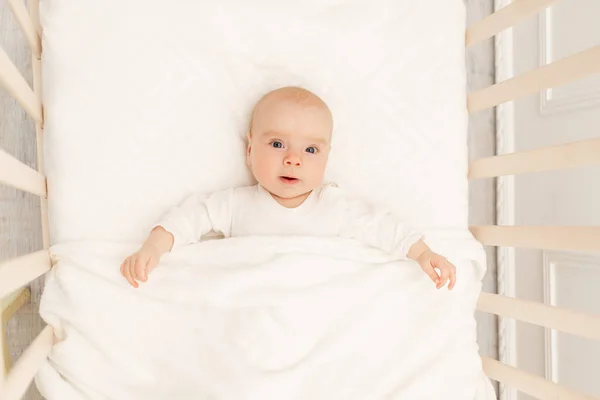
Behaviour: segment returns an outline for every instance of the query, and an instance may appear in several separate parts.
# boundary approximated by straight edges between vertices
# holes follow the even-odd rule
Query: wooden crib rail
[[[524,393],[542,400],[554,400],[558,399],[571,400],[594,400],[594,398],[585,394],[580,393],[563,386],[556,384],[536,375],[527,372],[501,363],[488,357],[482,357],[483,368],[486,374],[492,379],[503,382],[510,386],[520,390]]]
[[[482,110],[546,89],[562,85],[589,75],[600,72],[600,46],[596,46],[589,49],[538,68],[526,73],[469,94],[467,101],[468,113],[472,113]]]
[[[39,0],[29,0],[28,2],[30,19],[33,24],[35,30],[40,37],[42,36],[42,28],[39,15]]]
[[[40,34],[41,32],[34,23],[34,18],[30,17],[30,15],[23,0],[7,0],[12,12],[21,28],[22,31],[29,45],[33,55],[39,59],[41,56],[41,41]]]
[[[554,306],[488,293],[482,293],[479,298],[477,308],[479,311],[491,313],[499,316],[513,318],[525,322],[561,331],[582,337],[596,340],[600,340],[600,316]]]
[[[533,150],[483,158],[474,161],[469,165],[468,179],[477,179],[510,175],[556,170],[600,164],[600,138],[587,140]]]
[[[42,174],[11,156],[0,148],[0,184],[8,185],[16,188],[45,198],[47,195],[46,178]]]
[[[515,0],[514,2],[469,27],[466,32],[466,46],[468,47],[490,38],[504,30],[513,26],[525,18],[533,15],[547,7],[557,0]]]
[[[1,298],[11,293],[42,275],[51,269],[52,263],[50,255],[47,250],[43,250],[35,252],[0,263],[0,298]]]
[[[42,122],[42,107],[41,102],[37,97],[33,90],[29,86],[16,67],[2,48],[0,48],[0,86],[3,86],[8,92],[27,112],[36,122]]]
[[[600,45],[468,94],[467,107],[470,114],[579,79],[600,72]],[[469,180],[579,167],[600,163],[600,138],[480,159],[469,164]],[[492,246],[592,252],[600,251],[600,226],[470,226],[471,231],[482,244]],[[498,315],[504,318],[514,319],[588,338],[600,340],[600,317],[572,310],[482,292],[477,305],[477,310]],[[540,399],[593,399],[590,396],[553,383],[543,378],[484,357],[482,361],[486,375],[506,386]],[[466,47],[471,46],[495,35],[553,4],[556,0],[513,0],[510,4],[467,29],[466,36]]]
[[[48,221],[47,184],[44,174],[43,139],[43,116],[41,66],[42,45],[41,41],[42,29],[39,19],[39,0],[31,0],[27,2],[29,7],[28,11],[23,0],[8,0],[9,5],[31,48],[32,54],[33,91],[29,86],[26,81],[1,47],[0,48],[0,83],[17,101],[35,121],[37,161],[38,172],[0,150],[0,184],[6,184],[28,192],[40,196],[40,203],[43,249],[49,249],[50,241]]]
[[[13,369],[4,383],[0,383],[0,399],[5,400],[18,400],[24,395],[38,370],[47,357],[51,350],[54,342],[54,334],[53,330],[50,326],[46,326],[21,356],[15,365]]]
[[[29,87],[27,82],[5,52],[0,47],[0,83],[35,121],[38,171],[26,165],[0,149],[0,184],[6,184],[40,196],[41,221],[43,250],[0,263],[0,298],[10,294],[18,294],[20,288],[50,270],[52,264],[48,250],[50,244],[47,211],[47,188],[44,174],[43,143],[43,121],[41,63],[42,48],[41,37],[42,30],[39,21],[39,7],[38,0],[27,1],[29,8],[29,14],[22,0],[9,0],[9,4],[31,48],[32,57],[33,89]],[[17,400],[23,396],[52,347],[54,335],[51,327],[46,327],[27,349],[7,376],[5,367],[9,366],[4,335],[3,325],[0,325],[0,341],[3,345],[3,349],[0,353],[0,400]],[[14,302],[9,306],[15,311],[20,305]],[[17,300],[23,298],[22,294],[16,296]]]
[[[485,245],[494,246],[514,247],[553,250],[558,250],[592,252],[600,251],[600,226],[499,226],[491,225],[489,226],[471,226],[470,229],[476,239]]]

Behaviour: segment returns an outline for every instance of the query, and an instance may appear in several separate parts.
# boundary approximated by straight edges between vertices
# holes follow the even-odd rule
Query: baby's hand
[[[456,267],[444,257],[430,250],[427,250],[416,259],[421,268],[433,281],[438,289],[444,286],[449,279],[450,282],[447,289],[452,290],[455,284],[456,278]],[[439,275],[436,269],[440,271],[441,275]]]
[[[139,285],[137,281],[147,282],[148,274],[154,270],[160,261],[161,254],[157,247],[152,245],[144,244],[139,250],[125,259],[121,266],[121,273],[129,282],[133,287],[137,288]]]

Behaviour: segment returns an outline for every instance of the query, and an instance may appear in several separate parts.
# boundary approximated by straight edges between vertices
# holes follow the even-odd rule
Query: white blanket
[[[135,246],[106,243],[69,243],[51,249],[59,264],[49,273],[40,311],[44,319],[55,328],[60,340],[35,380],[47,400],[96,399],[150,400],[157,399],[284,399],[288,400],[379,399],[495,399],[488,380],[482,373],[476,340],[474,306],[480,290],[480,279],[485,269],[482,249],[467,233],[429,241],[431,246],[449,257],[458,266],[458,280],[455,290],[437,289],[413,261],[391,261],[385,254],[352,241],[336,239],[254,237],[213,240],[189,246],[165,256],[147,283],[134,290],[119,273],[120,262]]]

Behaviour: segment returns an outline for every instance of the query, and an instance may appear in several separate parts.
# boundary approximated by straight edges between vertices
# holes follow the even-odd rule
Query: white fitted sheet
[[[368,200],[390,207],[412,224],[425,229],[464,230],[467,226],[467,166],[464,49],[465,10],[461,0],[414,1],[410,0],[261,0],[165,1],[151,0],[42,0],[44,93],[46,124],[45,156],[49,187],[51,236],[54,244],[78,240],[107,240],[121,242],[140,242],[161,213],[193,191],[210,191],[251,183],[244,161],[245,137],[250,108],[263,93],[280,85],[302,85],[322,96],[332,109],[335,121],[333,147],[327,177]]]

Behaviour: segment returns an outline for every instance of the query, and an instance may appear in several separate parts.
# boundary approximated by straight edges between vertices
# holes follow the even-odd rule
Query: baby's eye
[[[316,147],[312,146],[309,146],[311,147],[306,148],[306,152],[313,154],[315,154],[319,151],[318,150]]]
[[[276,140],[272,142],[271,143],[272,147],[277,148],[283,148],[283,143],[281,141],[277,140]]]

